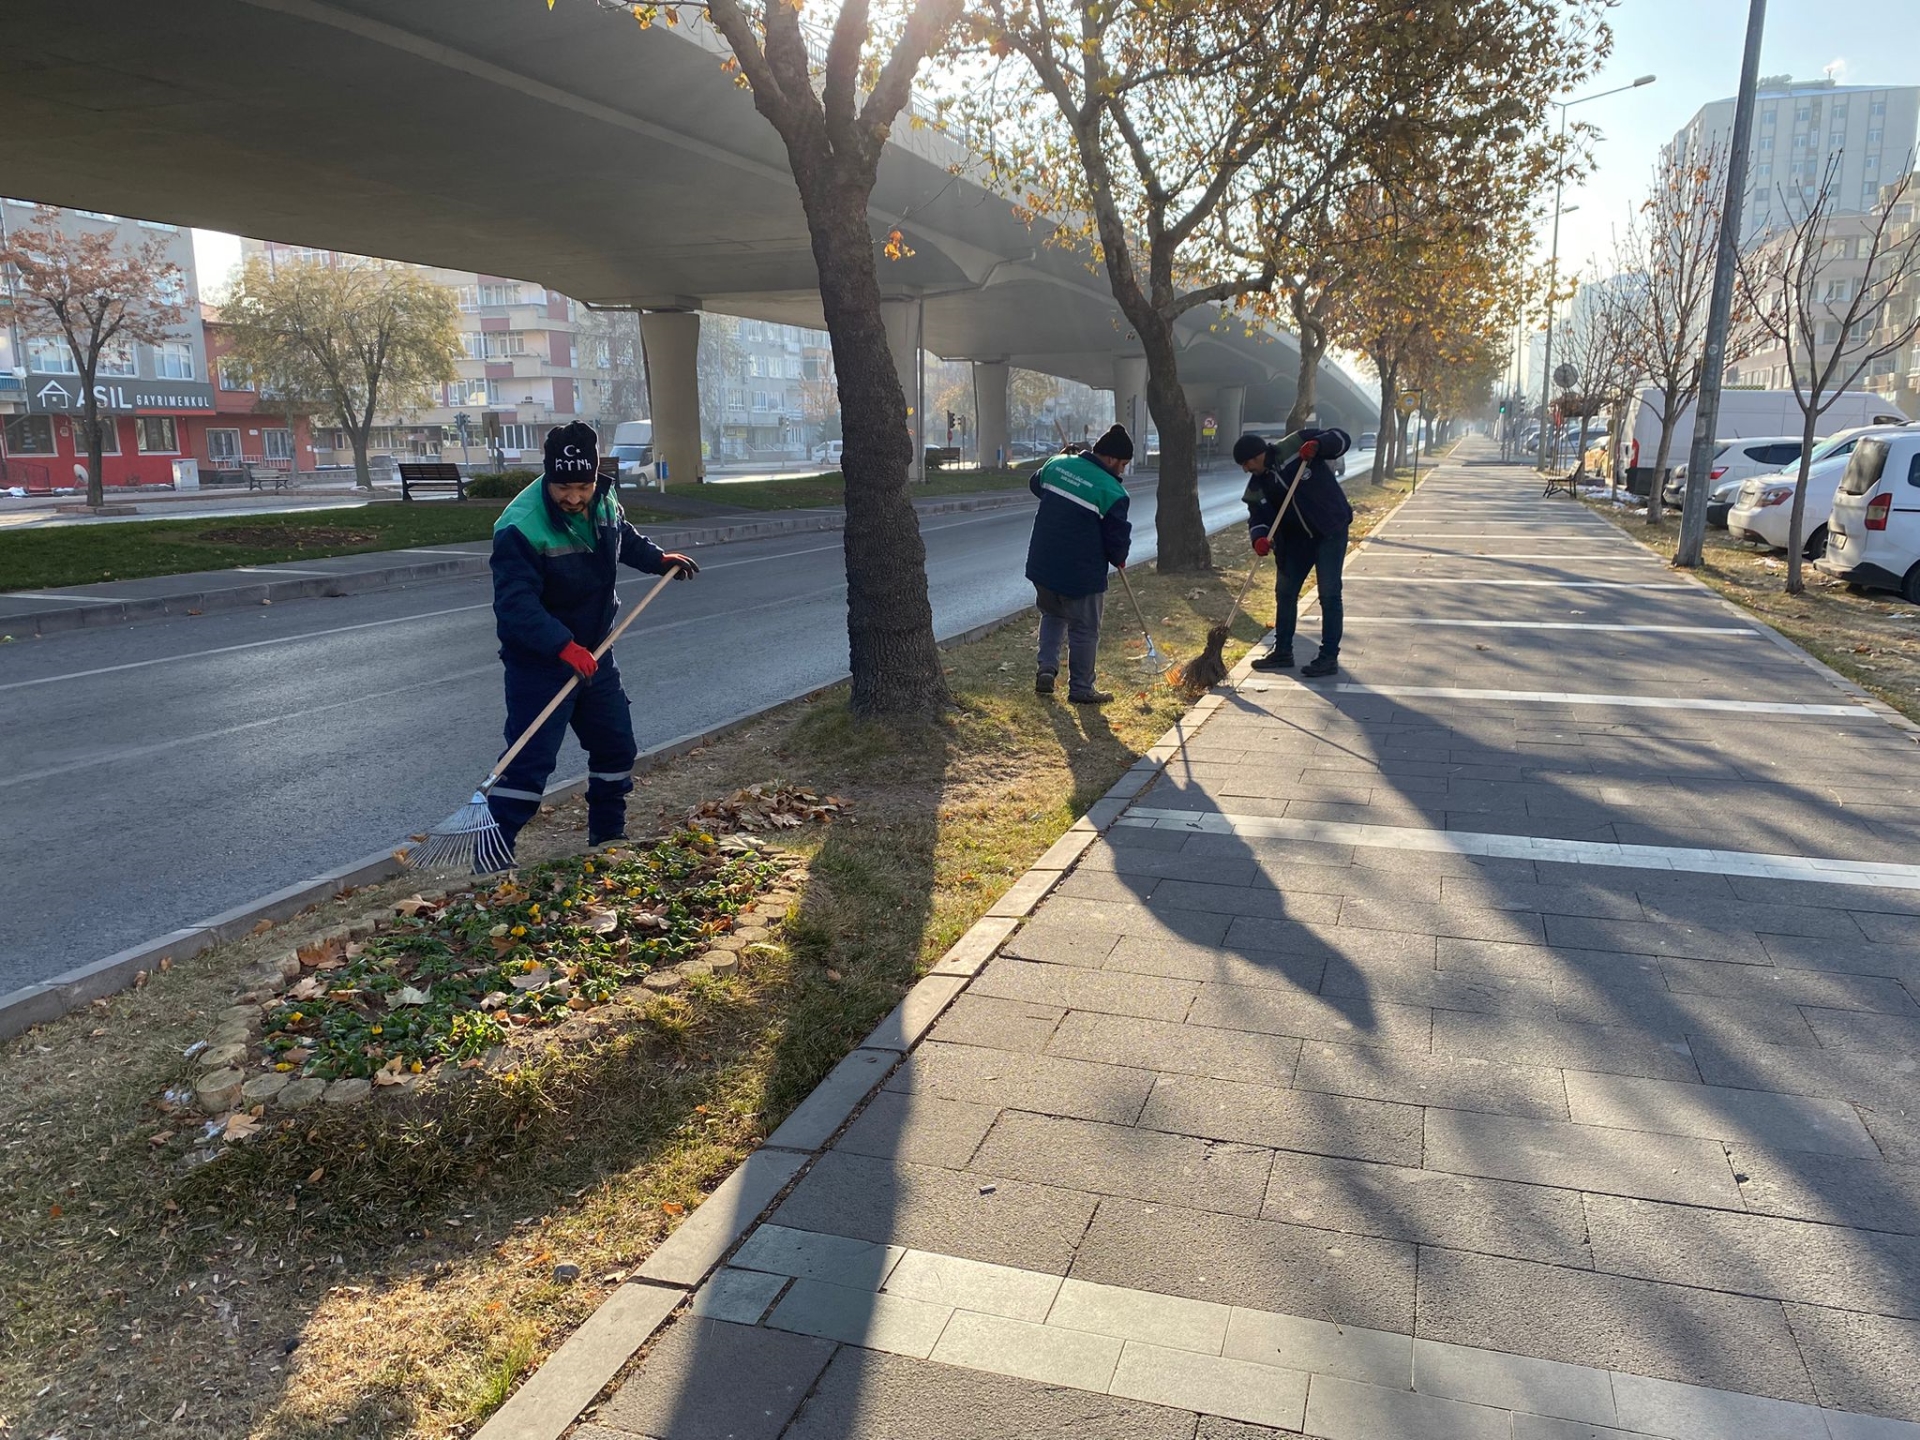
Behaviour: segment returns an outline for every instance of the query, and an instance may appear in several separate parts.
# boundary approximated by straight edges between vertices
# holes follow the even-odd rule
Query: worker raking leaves
[[[1252,669],[1270,671],[1292,669],[1299,594],[1309,573],[1315,574],[1322,633],[1318,655],[1299,669],[1303,679],[1336,675],[1343,628],[1342,569],[1354,512],[1329,461],[1343,455],[1352,443],[1346,431],[1331,428],[1297,430],[1272,444],[1251,433],[1235,442],[1233,457],[1250,476],[1243,498],[1249,509],[1249,534],[1256,555],[1274,554],[1276,565],[1276,609],[1273,646],[1267,654],[1252,661]],[[1290,489],[1294,492],[1291,506],[1284,503]]]
[[[611,650],[596,659],[593,652],[610,636],[619,604],[615,589],[619,564],[653,575],[693,576],[700,568],[688,555],[663,551],[627,522],[612,491],[613,478],[599,474],[596,432],[579,422],[548,431],[542,474],[505,507],[493,531],[492,568],[496,624],[505,671],[506,739],[512,743],[572,677],[580,682],[509,762],[485,798],[509,852],[520,829],[536,814],[569,725],[588,755],[588,839],[593,845],[624,837],[627,801],[637,749],[627,697]]]

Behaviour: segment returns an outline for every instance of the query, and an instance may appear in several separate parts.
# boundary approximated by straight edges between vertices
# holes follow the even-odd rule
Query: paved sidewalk
[[[1347,669],[1332,683],[1254,676],[1213,709],[906,1055],[861,1050],[822,1091],[883,1085],[651,1348],[579,1440],[905,1440],[1056,1436],[1234,1440],[1301,1432],[1334,1440],[1890,1440],[1919,1431],[1920,1339],[1920,746],[1802,657],[1585,511],[1470,440],[1349,564]],[[725,1200],[753,1212],[808,1161],[806,1106]]]

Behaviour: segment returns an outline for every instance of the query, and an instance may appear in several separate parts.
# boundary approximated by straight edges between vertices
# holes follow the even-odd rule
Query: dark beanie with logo
[[[1135,455],[1134,443],[1124,427],[1116,423],[1093,444],[1092,452],[1097,455],[1131,462]]]
[[[543,471],[545,479],[551,482],[570,483],[594,482],[598,472],[597,433],[592,427],[580,422],[552,428],[545,438],[543,452]]]
[[[1244,463],[1264,456],[1269,448],[1265,437],[1252,433],[1245,433],[1234,442],[1232,454],[1236,463]]]

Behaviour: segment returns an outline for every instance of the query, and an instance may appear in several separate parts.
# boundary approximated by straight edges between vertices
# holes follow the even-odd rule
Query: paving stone
[[[1171,1133],[1004,1111],[974,1158],[973,1170],[1098,1194],[1195,1204],[1233,1214],[1254,1215],[1260,1211],[1273,1152],[1247,1145],[1223,1144]]]
[[[767,1147],[806,1151],[822,1147],[843,1124],[865,1097],[877,1088],[899,1058],[893,1051],[854,1049],[837,1064],[766,1139]]]
[[[1606,1370],[1417,1338],[1413,1347],[1414,1389],[1421,1393],[1477,1404],[1578,1421],[1610,1423],[1616,1418],[1610,1376]]]
[[[1117,1338],[968,1312],[956,1312],[932,1353],[935,1361],[1075,1388],[1105,1391],[1119,1359],[1122,1342]]]
[[[1257,960],[1271,953],[1303,960],[1372,957],[1415,961],[1432,959],[1436,948],[1435,934],[1389,929],[1369,929],[1236,917],[1223,940],[1227,948]]]
[[[1783,1308],[1811,1376],[1820,1403],[1837,1409],[1900,1417],[1920,1417],[1920,1324],[1908,1319],[1863,1314],[1817,1305],[1788,1304]]]
[[[1130,1288],[1095,1284],[1070,1278],[1063,1281],[1045,1324],[1101,1334],[1163,1347],[1212,1355],[1220,1354],[1225,1340],[1230,1312],[1226,1305],[1150,1293]]]
[[[1128,1440],[1191,1440],[1195,1420],[1191,1413],[1052,1384],[859,1349],[842,1348],[782,1440],[1006,1440],[1059,1436],[1124,1437]]]
[[[1677,991],[1741,998],[1772,998],[1791,1003],[1910,1016],[1920,1012],[1920,1007],[1898,981],[1886,978],[1713,961],[1669,959],[1662,964],[1669,986]]]
[[[1424,1164],[1428,1169],[1597,1192],[1739,1210],[1742,1204],[1722,1147],[1715,1141],[1433,1108],[1426,1112]]]
[[[1621,1424],[1630,1430],[1684,1436],[1691,1440],[1802,1440],[1827,1433],[1823,1414],[1810,1405],[1629,1374],[1614,1376],[1615,1397]]]
[[[1435,1053],[1476,1057],[1536,1066],[1561,1067],[1663,1079],[1693,1079],[1697,1075],[1687,1041],[1648,1037],[1639,1029],[1466,1012],[1439,1011],[1434,1014],[1432,1047]]]
[[[1730,1160],[1749,1211],[1837,1225],[1920,1236],[1920,1166],[1889,1163],[1878,1158],[1856,1159],[1734,1145],[1729,1147]]]
[[[1513,1440],[1642,1440],[1626,1431],[1611,1427],[1516,1412],[1513,1416]]]
[[[1550,943],[1571,948],[1737,961],[1757,964],[1766,962],[1766,951],[1753,933],[1734,933],[1697,926],[1560,916],[1546,917],[1546,939]]]
[[[980,1175],[832,1152],[820,1158],[775,1214],[774,1222],[788,1227],[1012,1265],[1047,1273],[1064,1274],[1095,1205],[1095,1197],[1012,1180],[992,1181]]]
[[[899,1246],[811,1231],[771,1222],[758,1226],[731,1258],[731,1267],[787,1276],[826,1280],[841,1285],[877,1290],[903,1252]]]
[[[1235,859],[1219,856],[1168,853],[1109,843],[1092,845],[1079,861],[1078,871],[1110,871],[1120,874],[1165,879],[1196,880],[1218,885],[1250,885],[1261,872],[1259,864],[1253,859]]]
[[[833,1354],[834,1344],[825,1340],[702,1318],[684,1318],[662,1334],[644,1361],[600,1411],[596,1419],[613,1428],[663,1440],[775,1440],[792,1417]],[[741,1384],[741,1376],[752,1376],[752,1384]]]
[[[1836,1100],[1772,1094],[1752,1090],[1609,1075],[1567,1070],[1564,1077],[1572,1121],[1582,1124],[1705,1138],[1786,1149],[1878,1158],[1878,1149],[1850,1105]]]
[[[1586,1244],[1586,1219],[1577,1192],[1445,1173],[1440,1171],[1282,1152],[1275,1157],[1262,1217],[1331,1230],[1585,1267],[1592,1264]]]
[[[1822,1046],[1833,1049],[1866,1051],[1910,1057],[1920,1052],[1920,1018],[1873,1014],[1850,1010],[1821,1009],[1807,1006],[1802,1011]]]
[[[1329,1152],[1349,1157],[1405,1164],[1417,1164],[1421,1153],[1421,1111],[1413,1106],[1190,1076],[1161,1076],[1138,1122],[1141,1128],[1277,1148]]]
[[[1101,963],[1108,970],[1194,981],[1213,981],[1312,992],[1318,989],[1330,947],[1316,942],[1309,953],[1293,954],[1264,950],[1243,953],[1231,940],[1225,945],[1202,945],[1178,940],[1123,937]]]
[[[1858,1050],[1849,1051],[1756,1043],[1736,1044],[1717,1037],[1704,1037],[1688,1042],[1702,1076],[1708,1084],[1848,1100],[1864,1103],[1909,1097],[1920,1102],[1920,1059]]]
[[[1098,965],[1120,940],[1118,932],[1088,933],[1064,923],[1057,924],[1033,920],[1025,925],[1001,947],[1003,953],[1042,962],[1088,965]]]
[[[766,1320],[770,1327],[919,1358],[929,1355],[953,1313],[950,1307],[818,1281],[797,1279]]]
[[[1605,886],[1574,881],[1562,884],[1545,884],[1528,877],[1498,877],[1476,874],[1442,878],[1441,898],[1447,903],[1486,908],[1526,910],[1543,914],[1641,920],[1645,914],[1641,903],[1632,893]]]
[[[1656,958],[1619,952],[1441,937],[1437,945],[1436,966],[1440,970],[1508,975],[1520,978],[1561,982],[1575,977],[1593,985],[1639,989],[1651,985],[1664,988],[1664,975]]]
[[[1309,1388],[1305,1431],[1328,1440],[1511,1440],[1511,1419],[1507,1411],[1316,1374]]]
[[[1883,1104],[1864,1101],[1855,1103],[1859,1114],[1885,1157],[1891,1162],[1905,1164],[1920,1163],[1920,1111],[1911,1100],[1904,1100]]]
[[[1302,995],[1288,991],[1209,983],[1203,986],[1186,1018],[1191,1024],[1354,1044],[1396,1045],[1426,1050],[1430,1042],[1430,1013],[1427,1007],[1380,1002],[1364,997]]]
[[[1151,1073],[1135,1068],[928,1042],[916,1049],[888,1081],[887,1090],[1122,1124],[1131,1123],[1138,1117],[1154,1081]]]
[[[787,1286],[790,1276],[729,1268],[723,1268],[712,1276],[695,1294],[689,1314],[745,1325],[757,1324],[778,1295]]]
[[[1409,1335],[1288,1315],[1235,1307],[1231,1309],[1223,1354],[1229,1357],[1406,1390],[1411,1384],[1412,1339]]]
[[[1173,1021],[1183,1020],[1200,986],[1190,981],[1057,964],[1044,964],[1003,957],[993,960],[972,983],[971,994],[1044,1005]]]
[[[1304,1417],[1308,1378],[1305,1374],[1252,1363],[1128,1340],[1109,1385],[1111,1394],[1183,1409],[1211,1412],[1233,1419],[1291,1429],[1298,1428]]]
[[[1585,1200],[1596,1268],[1614,1273],[1737,1293],[1834,1306],[1843,1309],[1920,1319],[1920,1238],[1784,1219],[1592,1195]]]
[[[1342,912],[1341,892],[1328,892],[1294,884],[1278,890],[1266,885],[1223,885],[1184,880],[1161,880],[1152,894],[1155,910],[1188,910],[1272,920],[1289,920],[1305,923],[1334,923]]]
[[[1367,1237],[1333,1235],[1311,1228],[1124,1199],[1104,1199],[1080,1244],[1070,1273],[1076,1279],[1386,1330],[1411,1331],[1415,1264],[1413,1246]]]
[[[1043,1275],[1018,1267],[998,1265],[920,1250],[908,1250],[887,1277],[886,1293],[940,1305],[1037,1323],[1044,1321],[1062,1282],[1057,1275]]]
[[[1514,1065],[1474,1056],[1456,1056],[1389,1047],[1340,1045],[1317,1041],[1304,1043],[1293,1082],[1296,1088],[1380,1100],[1555,1119],[1567,1119],[1567,1106],[1560,1071],[1551,1067]]]
[[[1286,1037],[1078,1011],[1066,1014],[1048,1045],[1047,1053],[1058,1057],[1138,1066],[1153,1071],[1206,1075],[1284,1087],[1293,1081],[1302,1042]]]
[[[1161,877],[1132,871],[1123,872],[1077,867],[1061,880],[1052,893],[1064,897],[1113,901],[1123,903],[1144,903],[1161,882]]]
[[[1420,1255],[1418,1334],[1424,1338],[1731,1389],[1795,1401],[1811,1401],[1811,1385],[1778,1302],[1442,1248],[1423,1248]]]
[[[1231,917],[1184,909],[1155,909],[1143,904],[1110,902],[1066,897],[1049,898],[1036,913],[1036,921],[1052,926],[1063,926],[1083,934],[1139,935],[1149,937],[1171,936],[1216,945],[1224,936]]]
[[[965,1167],[998,1112],[995,1106],[945,1099],[922,1093],[883,1091],[875,1095],[835,1145],[837,1151],[957,1169]]]
[[[1545,938],[1542,917],[1532,912],[1462,906],[1446,903],[1429,904],[1350,897],[1343,902],[1338,920],[1342,929],[1358,928],[1412,932],[1417,934],[1540,944]]]
[[[1034,1054],[1044,1052],[1056,1028],[1066,1012],[1063,1007],[963,993],[951,1003],[928,1033],[928,1040]]]
[[[1892,979],[1901,982],[1920,980],[1920,953],[1906,946],[1854,943],[1839,947],[1817,938],[1762,935],[1761,940],[1773,964],[1779,967]],[[1816,887],[1828,893],[1842,888],[1828,885]]]
[[[638,1273],[644,1278],[661,1283],[691,1287],[699,1282],[733,1245],[806,1162],[804,1155],[765,1148],[753,1152],[650,1254]]]

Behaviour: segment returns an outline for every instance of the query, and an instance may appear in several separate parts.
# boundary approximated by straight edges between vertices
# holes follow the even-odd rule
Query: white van
[[[1730,388],[1722,391],[1715,439],[1736,440],[1752,436],[1794,435],[1804,433],[1804,415],[1791,389],[1761,390]],[[1643,388],[1632,406],[1623,432],[1629,436],[1627,482],[1630,493],[1643,497],[1650,494],[1660,437],[1660,392]],[[1909,419],[1880,395],[1866,391],[1847,391],[1835,397],[1830,407],[1819,417],[1818,429],[1825,434],[1867,425],[1905,425]],[[1693,436],[1693,406],[1685,407],[1675,422],[1666,466],[1670,469],[1687,464]]]
[[[1827,549],[1815,563],[1822,572],[1864,588],[1899,590],[1910,603],[1920,604],[1920,429],[1866,437],[1856,444],[1836,493],[1829,521]]]
[[[617,461],[620,484],[650,486],[656,484],[657,472],[653,447],[653,429],[651,420],[643,419],[617,423],[608,454]]]

